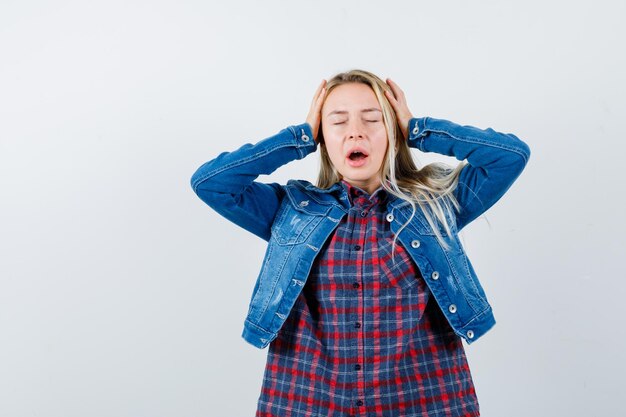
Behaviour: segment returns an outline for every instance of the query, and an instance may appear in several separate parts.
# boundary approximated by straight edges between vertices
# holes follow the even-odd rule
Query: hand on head
[[[389,78],[386,81],[392,92],[385,90],[385,94],[396,114],[397,120],[404,138],[408,139],[409,123],[413,116],[408,106],[404,93],[396,83]],[[311,127],[315,142],[319,142],[318,137],[321,120],[321,111],[326,95],[326,81],[324,78],[318,87],[314,95],[306,121]]]
[[[314,140],[318,143],[318,139],[317,139],[321,122],[321,111],[325,96],[326,92],[326,80],[324,79],[320,84],[317,89],[312,100],[311,105],[306,121],[311,127],[313,135]]]
[[[404,93],[395,82],[388,78],[386,81],[391,89],[392,93],[385,91],[386,96],[396,113],[397,120],[404,138],[407,139],[409,130],[409,122],[413,117],[408,107]]]

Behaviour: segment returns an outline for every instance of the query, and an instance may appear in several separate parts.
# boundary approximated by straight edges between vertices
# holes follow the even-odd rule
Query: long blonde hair
[[[367,71],[357,69],[337,74],[326,83],[326,98],[336,86],[348,83],[361,83],[371,87],[381,107],[389,144],[386,153],[380,175],[381,186],[389,193],[409,203],[413,210],[409,220],[398,230],[398,234],[413,218],[418,207],[422,210],[427,221],[433,230],[438,240],[444,248],[448,248],[439,226],[449,235],[451,234],[449,219],[453,218],[453,210],[460,210],[453,193],[458,183],[459,174],[464,165],[459,163],[456,169],[441,163],[432,163],[420,169],[415,164],[407,141],[403,139],[394,109],[384,94],[384,90],[391,91],[388,85],[377,76]],[[317,181],[317,186],[324,189],[328,188],[342,179],[341,174],[336,170],[331,161],[323,139],[321,127],[318,134],[320,147],[320,169]],[[397,233],[393,241],[393,249],[397,238]]]

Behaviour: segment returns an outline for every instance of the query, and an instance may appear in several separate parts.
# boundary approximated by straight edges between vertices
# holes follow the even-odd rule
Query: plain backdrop
[[[188,181],[199,165],[223,152],[271,136],[286,126],[304,122],[312,96],[321,79],[352,68],[362,68],[395,80],[405,91],[412,113],[515,134],[531,145],[532,156],[525,172],[499,203],[463,231],[464,244],[493,306],[498,325],[466,350],[484,417],[607,416],[623,415],[626,338],[624,323],[626,231],[623,206],[626,98],[625,28],[626,3],[622,1],[292,1],[30,1],[2,0],[0,12],[0,417],[78,417],[253,416],[268,352],[248,345],[240,336],[252,289],[264,254],[265,242],[217,215],[194,195]],[[290,178],[316,180],[318,152],[258,180],[284,182]],[[419,161],[449,160],[414,152]]]

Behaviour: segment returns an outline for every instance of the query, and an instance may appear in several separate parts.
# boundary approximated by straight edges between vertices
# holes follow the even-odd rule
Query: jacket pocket
[[[307,240],[311,234],[319,225],[331,208],[330,206],[320,206],[309,208],[309,203],[307,200],[299,201],[295,207],[290,199],[285,199],[283,202],[271,229],[271,237],[280,245],[290,245],[301,244]]]

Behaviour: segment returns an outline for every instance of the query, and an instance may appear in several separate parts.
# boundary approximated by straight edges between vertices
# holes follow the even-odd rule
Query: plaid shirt
[[[342,180],[350,196],[351,208],[321,250],[313,265],[308,279],[287,320],[270,345],[256,417],[327,417],[362,416],[393,417],[442,416],[479,416],[479,407],[461,339],[454,334],[415,265],[397,240],[392,258],[393,234],[384,218],[387,193],[382,187],[370,195]]]

